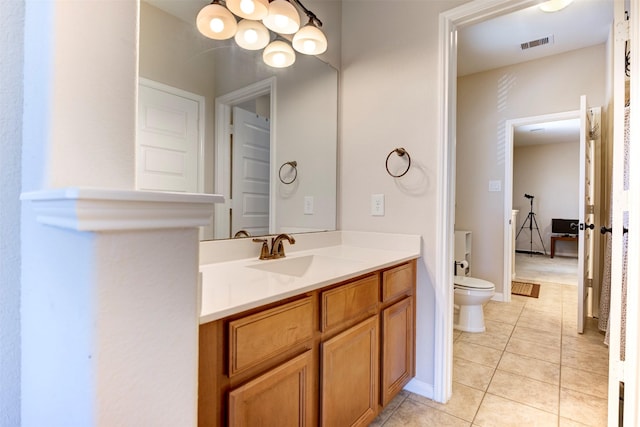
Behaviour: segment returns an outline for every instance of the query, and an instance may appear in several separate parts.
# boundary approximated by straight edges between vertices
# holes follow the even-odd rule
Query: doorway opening
[[[225,203],[215,204],[214,221],[214,239],[223,239],[233,237],[232,228],[232,211],[233,207],[232,190],[233,183],[232,174],[233,152],[232,146],[233,134],[233,110],[237,107],[246,108],[248,104],[260,104],[255,100],[263,100],[264,109],[268,110],[268,117],[271,124],[269,135],[269,161],[271,165],[275,164],[275,142],[273,125],[276,121],[276,78],[272,77],[216,98],[215,103],[215,193],[225,196]],[[269,232],[275,229],[276,208],[274,198],[269,196],[268,207],[269,216],[268,223]],[[273,168],[269,167],[269,179],[268,190],[270,194],[275,194],[275,180],[273,174]]]
[[[543,277],[544,263],[529,258],[550,257],[550,243],[552,218],[578,218],[578,197],[577,192],[579,177],[579,147],[580,131],[579,110],[508,120],[505,125],[505,173],[504,214],[505,220],[504,237],[504,284],[503,301],[511,301],[511,283],[514,278],[532,279],[532,275]],[[577,271],[569,267],[562,283],[577,285]],[[547,267],[549,281],[556,281],[559,277],[551,262]],[[562,253],[578,256],[577,247],[571,249],[567,244]],[[513,165],[519,161],[521,169],[519,176]],[[529,215],[532,210],[536,216],[533,225]],[[517,146],[523,151],[519,159],[516,155]],[[526,264],[518,271],[518,260]]]
[[[438,265],[444,279],[444,287],[452,282],[453,266],[449,266],[451,258],[446,256],[453,252],[453,237],[456,203],[455,195],[456,189],[452,187],[456,181],[455,176],[456,166],[463,168],[467,165],[456,164],[456,147],[453,141],[460,140],[459,130],[456,126],[457,107],[455,98],[457,86],[456,60],[457,52],[456,34],[457,28],[467,26],[534,5],[535,2],[510,1],[506,0],[492,5],[482,5],[476,2],[461,6],[448,14],[444,12],[441,16],[441,55],[442,65],[441,74],[443,85],[441,132],[442,150],[440,159],[444,173],[444,187],[440,204],[450,210],[442,216],[441,227],[446,234],[442,247],[444,256],[439,261]],[[436,360],[434,397],[449,396],[451,390],[446,381],[451,373],[452,364],[446,360]],[[508,221],[502,219],[511,217],[511,203],[504,205],[508,207],[508,216],[506,210],[484,219],[489,222],[499,221],[497,226],[505,229],[503,235],[505,240],[504,247],[512,247],[511,238]],[[436,316],[436,343],[445,341],[444,334],[452,334],[452,328],[442,324],[451,317],[445,306],[443,312]],[[494,181],[494,177],[488,176],[489,191],[499,191],[501,181]],[[491,233],[473,241],[486,242],[496,238],[498,233]],[[512,272],[503,273],[503,269],[499,268],[500,273],[507,277],[494,280],[510,283]],[[443,301],[442,307],[452,303],[452,293],[443,289],[443,295],[450,297],[449,301]],[[485,180],[480,191],[476,190],[473,194],[481,194],[487,191]],[[476,254],[486,252],[483,247],[475,249]],[[510,291],[504,290],[505,297],[509,299]],[[503,210],[503,204],[500,199],[497,204]],[[512,188],[503,190],[512,195]],[[500,130],[504,133],[504,121]],[[478,161],[480,157],[476,156],[473,161]],[[452,348],[445,343],[444,348]],[[504,84],[510,84],[507,78]],[[497,178],[503,178],[500,172]],[[452,357],[450,352],[446,357]],[[460,224],[465,229],[465,224]]]

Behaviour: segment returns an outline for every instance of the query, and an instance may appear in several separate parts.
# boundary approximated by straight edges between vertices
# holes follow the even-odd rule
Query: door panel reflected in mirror
[[[336,230],[337,93],[338,71],[315,57],[298,54],[294,65],[284,69],[271,68],[262,62],[262,51],[249,51],[238,47],[233,40],[217,41],[201,36],[195,25],[195,16],[207,1],[163,0],[142,0],[140,12],[139,74],[142,86],[150,86],[172,95],[174,104],[161,104],[151,109],[147,90],[138,108],[137,169],[139,189],[217,193],[225,195],[226,203],[217,207],[211,226],[202,228],[202,239],[242,237],[264,234],[264,222],[253,228],[256,218],[268,216],[268,234]],[[269,126],[262,126],[262,138],[268,133],[268,146],[255,144],[250,137],[243,136],[244,151],[238,148],[234,107]],[[296,161],[296,180],[288,185],[277,179],[281,165]],[[261,84],[268,88],[257,94],[249,88]],[[245,99],[231,94],[249,93]],[[237,180],[245,181],[246,187],[239,186]],[[146,180],[139,178],[143,170]],[[236,151],[242,158],[235,158]],[[167,181],[171,186],[163,188]]]

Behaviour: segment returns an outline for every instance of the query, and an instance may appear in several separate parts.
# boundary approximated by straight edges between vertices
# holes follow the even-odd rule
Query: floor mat
[[[512,288],[511,293],[514,295],[518,295],[530,297],[534,298],[538,298],[540,290],[540,285],[535,283],[512,281]]]

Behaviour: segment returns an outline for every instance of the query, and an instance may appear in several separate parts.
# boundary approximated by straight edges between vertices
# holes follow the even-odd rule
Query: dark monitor
[[[578,226],[580,222],[576,219],[561,219],[553,218],[552,221],[552,233],[556,234],[571,235],[577,235],[579,228]]]

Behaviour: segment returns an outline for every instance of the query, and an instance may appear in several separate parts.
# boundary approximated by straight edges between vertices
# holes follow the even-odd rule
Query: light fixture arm
[[[304,6],[299,0],[291,0],[302,9],[305,14],[309,19],[309,21],[318,27],[322,27],[322,21],[318,19],[316,15],[311,11]]]

